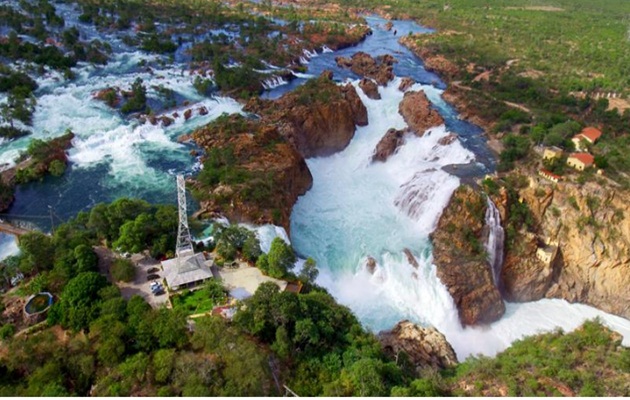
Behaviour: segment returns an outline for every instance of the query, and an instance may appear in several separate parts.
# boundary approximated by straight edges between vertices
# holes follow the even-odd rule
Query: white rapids
[[[325,287],[342,303],[350,307],[366,327],[374,331],[388,329],[403,319],[434,326],[444,333],[461,360],[472,354],[494,355],[525,335],[561,328],[570,331],[587,319],[599,316],[607,325],[623,334],[625,345],[630,344],[630,321],[600,311],[585,305],[573,305],[561,300],[545,300],[522,304],[508,304],[505,316],[499,321],[487,327],[461,328],[452,298],[437,278],[432,258],[429,234],[434,230],[440,215],[460,180],[440,169],[444,164],[467,163],[475,157],[457,141],[447,146],[438,145],[438,140],[448,134],[444,126],[433,128],[422,137],[407,135],[405,144],[384,163],[371,163],[370,159],[377,143],[389,128],[403,129],[406,125],[397,108],[404,94],[398,91],[399,78],[384,87],[379,87],[382,100],[372,100],[357,90],[368,111],[369,126],[358,128],[352,141],[345,150],[329,157],[306,160],[314,179],[312,189],[297,201],[291,219],[292,242],[298,253],[314,257],[320,269],[319,284]],[[437,89],[416,84],[413,90],[424,89],[431,100],[442,93]],[[417,271],[408,261],[402,250],[406,248],[412,252],[419,264]],[[378,263],[373,275],[367,271],[366,262],[369,255]]]

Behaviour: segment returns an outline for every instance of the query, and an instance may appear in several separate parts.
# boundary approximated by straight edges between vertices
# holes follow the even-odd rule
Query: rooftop
[[[213,259],[207,260],[203,253],[191,254],[184,254],[175,258],[163,261],[162,264],[164,271],[165,278],[169,287],[173,288],[214,277],[211,270]],[[180,263],[178,267],[178,258]]]
[[[576,159],[580,161],[587,166],[592,165],[594,162],[594,158],[591,154],[587,153],[572,153],[569,157],[569,159],[572,158]]]
[[[582,138],[582,137],[593,143],[600,137],[601,137],[602,133],[599,129],[592,127],[585,127],[579,134],[574,137],[577,138]]]

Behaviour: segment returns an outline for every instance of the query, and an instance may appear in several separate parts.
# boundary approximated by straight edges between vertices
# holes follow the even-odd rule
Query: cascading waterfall
[[[270,90],[283,85],[287,84],[288,82],[281,77],[275,76],[272,77],[268,79],[267,79],[262,82],[263,87],[267,90]]]
[[[630,344],[630,322],[588,306],[547,299],[525,304],[506,303],[506,313],[500,320],[488,326],[463,328],[459,321],[457,308],[447,289],[437,278],[432,256],[429,235],[434,230],[440,214],[461,181],[441,169],[448,164],[470,162],[474,156],[457,141],[441,146],[438,141],[450,133],[444,126],[434,128],[421,137],[409,134],[405,144],[384,163],[371,163],[374,147],[389,128],[404,129],[406,125],[398,110],[404,94],[397,89],[401,78],[396,78],[391,84],[379,88],[381,100],[368,99],[361,89],[356,91],[368,110],[369,126],[358,128],[352,141],[346,149],[329,157],[310,158],[306,161],[313,176],[313,187],[295,204],[291,218],[291,241],[299,254],[311,256],[317,261],[320,272],[317,283],[329,290],[341,304],[349,306],[366,327],[376,332],[390,328],[400,320],[407,319],[423,325],[434,326],[444,334],[461,361],[471,354],[494,355],[522,337],[561,327],[565,330],[574,330],[587,318],[599,317],[609,326],[625,336],[624,343]],[[499,215],[494,205],[489,205],[488,226],[492,227],[492,263],[500,267],[503,241]],[[411,90],[424,90],[439,97],[440,91],[425,85],[414,85]],[[267,229],[260,239],[268,244],[276,230]],[[407,248],[415,259],[417,267],[411,264],[404,253]],[[367,256],[374,260],[373,273],[366,267]]]
[[[504,259],[504,243],[505,235],[504,230],[501,224],[501,220],[499,211],[493,201],[487,196],[487,207],[485,215],[485,224],[488,230],[488,235],[485,246],[488,256],[488,261],[490,265],[495,284],[500,290],[500,275]]]

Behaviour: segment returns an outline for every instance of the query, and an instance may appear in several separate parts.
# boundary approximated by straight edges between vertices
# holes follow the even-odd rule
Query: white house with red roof
[[[574,144],[577,151],[582,151],[586,150],[582,144],[585,142],[589,144],[593,144],[601,137],[602,133],[599,129],[592,127],[585,127],[580,133],[576,135],[571,139]]]
[[[582,171],[587,168],[594,164],[594,158],[590,153],[574,153],[570,154],[567,160],[567,165],[580,171]]]

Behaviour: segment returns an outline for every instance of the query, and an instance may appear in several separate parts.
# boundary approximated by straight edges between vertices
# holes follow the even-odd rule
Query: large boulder
[[[387,160],[390,156],[396,152],[399,147],[405,143],[404,135],[406,131],[402,130],[397,130],[391,127],[386,133],[376,146],[374,153],[372,157],[372,161],[379,161],[383,162]]]
[[[457,366],[457,358],[455,352],[442,333],[433,327],[425,328],[417,325],[407,320],[402,320],[392,330],[380,332],[378,336],[380,342],[386,354],[395,359],[403,352],[407,354],[409,360],[415,367],[418,373],[422,370],[428,367],[436,369],[442,369]]]
[[[405,93],[403,99],[399,105],[399,113],[401,114],[411,130],[418,136],[423,136],[427,129],[444,124],[444,121],[438,112],[434,109],[423,91],[410,91]]]
[[[450,293],[458,310],[460,322],[464,325],[488,324],[497,320],[506,312],[501,294],[495,284],[489,263],[486,258],[484,246],[486,230],[484,226],[487,204],[483,195],[468,186],[460,186],[455,192],[441,216],[436,229],[432,234],[434,263],[437,268],[437,276]]]
[[[408,77],[403,77],[400,83],[398,89],[403,92],[404,92],[409,89],[409,88],[415,84],[415,82],[412,78]]]
[[[364,78],[359,82],[359,87],[361,88],[368,98],[376,100],[381,99],[381,95],[378,91],[378,87],[375,82],[370,79]]]

